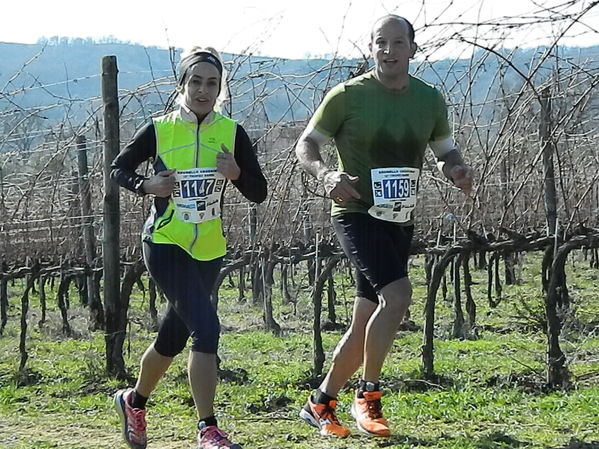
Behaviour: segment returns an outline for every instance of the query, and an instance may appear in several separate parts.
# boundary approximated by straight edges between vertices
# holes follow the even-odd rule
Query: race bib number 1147
[[[221,174],[217,172],[215,168],[195,168],[193,169],[178,171],[175,176],[176,180],[172,196],[173,201],[178,218],[184,222],[195,223],[199,223],[219,218],[221,214],[220,203],[221,196],[225,185],[225,177]]]

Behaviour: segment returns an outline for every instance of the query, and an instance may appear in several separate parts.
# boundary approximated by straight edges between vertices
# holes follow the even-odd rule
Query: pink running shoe
[[[206,426],[201,428],[198,434],[198,449],[242,449],[240,445],[232,443],[227,437],[227,435],[215,426]]]
[[[118,390],[114,396],[114,400],[116,409],[121,421],[124,439],[131,449],[146,449],[147,444],[146,431],[146,422],[145,420],[146,410],[133,408],[130,404],[133,388]]]

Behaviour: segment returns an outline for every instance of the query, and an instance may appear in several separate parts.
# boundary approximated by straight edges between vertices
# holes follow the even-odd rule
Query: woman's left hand
[[[218,154],[216,164],[217,171],[223,175],[228,179],[233,181],[239,179],[241,171],[235,160],[234,155],[221,143],[221,149],[223,152]]]

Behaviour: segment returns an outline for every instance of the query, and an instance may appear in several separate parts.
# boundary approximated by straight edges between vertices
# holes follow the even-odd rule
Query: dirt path
[[[73,417],[61,417],[53,414],[34,419],[26,416],[14,416],[10,417],[0,416],[0,448],[7,449],[59,448],[64,449],[123,449],[127,447],[123,442],[120,431],[112,425],[108,425],[100,427],[82,427],[65,422]],[[173,441],[174,435],[153,439],[149,442],[148,449],[194,449],[193,440],[185,440]]]

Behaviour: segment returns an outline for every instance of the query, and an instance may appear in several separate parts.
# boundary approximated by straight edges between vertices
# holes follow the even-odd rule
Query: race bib
[[[403,167],[401,168],[380,168],[371,170],[371,179],[374,204],[368,211],[370,215],[381,220],[390,221],[401,223],[408,222],[412,217],[412,212],[416,205],[416,201],[419,175],[420,169]]]
[[[172,195],[173,202],[177,216],[181,221],[189,223],[200,223],[215,219],[220,217],[221,213],[220,201],[226,178],[221,174],[217,172],[216,168],[196,168],[192,169],[179,171],[175,174],[176,183]]]

